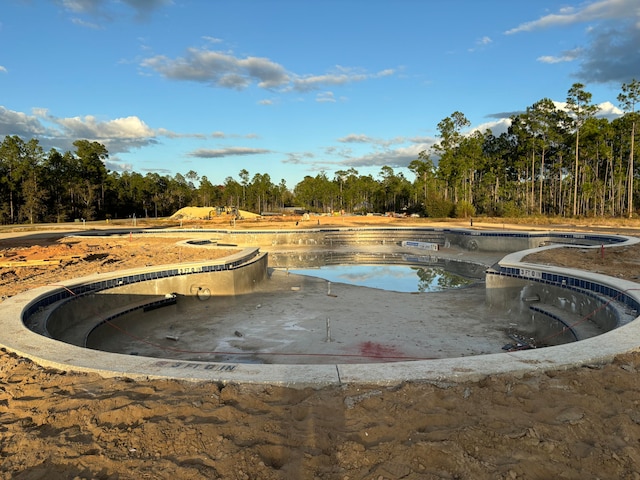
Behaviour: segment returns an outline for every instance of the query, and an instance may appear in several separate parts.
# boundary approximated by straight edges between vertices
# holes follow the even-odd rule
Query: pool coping
[[[168,378],[195,381],[280,385],[299,388],[310,387],[318,388],[346,384],[364,384],[391,385],[407,381],[428,382],[452,382],[475,381],[490,375],[505,373],[521,375],[538,371],[564,369],[581,365],[606,363],[619,354],[635,350],[640,346],[640,324],[637,320],[598,336],[570,344],[522,351],[464,357],[389,363],[310,365],[219,363],[173,360],[118,354],[86,349],[47,338],[29,330],[22,321],[23,313],[31,303],[50,293],[53,288],[69,288],[89,282],[102,281],[108,275],[132,275],[150,270],[146,267],[107,274],[97,274],[31,290],[7,299],[0,306],[0,346],[41,365],[67,371],[95,372],[106,377],[125,377],[137,379]],[[527,272],[536,271],[589,279],[609,285],[628,293],[631,298],[640,303],[640,284],[586,271],[523,262],[523,258],[530,253],[559,246],[544,246],[507,254],[497,263],[502,267],[520,268]],[[617,235],[624,240],[614,246],[628,245],[639,242],[637,238]],[[581,245],[576,248],[602,248]],[[521,236],[524,232],[518,231],[516,235]]]

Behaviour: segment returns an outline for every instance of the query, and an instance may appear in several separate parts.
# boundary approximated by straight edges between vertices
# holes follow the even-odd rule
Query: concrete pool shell
[[[246,246],[238,255],[215,262],[159,266],[87,277],[29,291],[5,300],[0,321],[0,345],[39,364],[64,370],[95,371],[104,376],[125,376],[131,378],[170,378],[228,383],[276,384],[297,387],[319,387],[344,384],[396,384],[406,381],[451,382],[477,380],[488,375],[508,372],[518,374],[541,370],[553,370],[586,364],[607,362],[617,354],[637,349],[640,332],[640,321],[624,321],[604,334],[577,342],[545,348],[465,357],[383,363],[285,364],[220,363],[163,359],[103,352],[80,347],[48,338],[27,328],[26,323],[32,327],[42,321],[51,326],[63,319],[47,323],[58,307],[72,297],[119,291],[121,295],[136,285],[165,285],[152,297],[124,305],[118,310],[136,309],[160,300],[165,292],[174,291],[197,296],[211,295],[199,285],[215,283],[215,289],[231,294],[249,291],[267,275],[267,254],[259,249],[270,252],[339,250],[347,245],[351,251],[387,250],[402,251],[407,255],[466,256],[493,268],[487,270],[487,289],[496,293],[510,290],[551,289],[552,294],[560,289],[613,308],[614,312],[627,311],[626,316],[635,318],[640,310],[639,284],[589,272],[523,263],[521,259],[534,248],[551,248],[560,244],[601,246],[635,243],[637,239],[612,235],[545,232],[495,232],[458,229],[408,228],[347,228],[285,231],[186,230],[154,231],[145,234],[179,235]],[[433,241],[445,247],[439,253],[398,246],[402,240]],[[96,322],[104,321],[105,312],[97,305]],[[197,279],[206,275],[206,283]]]

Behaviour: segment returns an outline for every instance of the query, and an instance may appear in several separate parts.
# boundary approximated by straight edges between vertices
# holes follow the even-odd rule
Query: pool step
[[[576,340],[582,340],[596,336],[605,332],[602,329],[588,318],[552,305],[540,303],[531,303],[529,309],[533,312],[544,315],[560,322],[573,332]]]
[[[397,230],[392,229],[388,230],[342,230],[325,233],[325,242],[333,246],[349,245],[354,244],[399,244],[403,241],[412,241],[437,244],[441,246],[445,244],[444,232],[430,231],[419,232],[415,230]]]

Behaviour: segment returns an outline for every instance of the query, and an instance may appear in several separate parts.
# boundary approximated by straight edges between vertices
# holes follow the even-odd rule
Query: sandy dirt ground
[[[505,374],[470,383],[407,383],[389,388],[348,386],[315,390],[195,383],[168,380],[132,381],[126,378],[104,379],[97,375],[46,369],[8,352],[0,350],[0,479],[342,479],[640,479],[640,352],[621,355],[611,363],[517,377]],[[189,260],[189,255],[202,255],[163,239],[60,239],[60,233],[18,235],[11,233],[0,236],[0,294],[4,297],[38,286],[99,271]],[[623,247],[607,251],[576,249],[541,255],[535,261],[565,265],[589,265],[598,272],[633,279],[640,277],[638,247]],[[255,222],[246,228],[263,228],[266,223]],[[45,258],[52,264],[34,265]],[[295,223],[279,223],[293,229]]]

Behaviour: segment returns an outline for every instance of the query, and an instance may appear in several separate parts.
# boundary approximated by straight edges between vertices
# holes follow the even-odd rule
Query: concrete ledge
[[[209,238],[215,237],[215,241],[241,245],[282,247],[288,245],[331,248],[344,245],[387,244],[399,244],[403,240],[437,243],[441,245],[456,245],[470,251],[508,252],[534,248],[550,244],[577,245],[583,246],[592,245],[611,245],[626,241],[626,237],[608,234],[544,231],[528,232],[490,231],[456,228],[410,227],[396,227],[357,227],[313,228],[285,230],[183,229],[150,230],[134,233],[134,235],[175,235],[179,233]]]
[[[375,364],[296,365],[222,363],[170,360],[109,353],[87,349],[57,341],[35,333],[24,325],[23,318],[33,305],[54,292],[103,281],[105,274],[61,283],[57,286],[41,287],[8,299],[1,304],[0,327],[0,346],[32,360],[39,364],[63,370],[91,371],[106,376],[138,378],[176,378],[194,381],[211,381],[225,383],[273,384],[297,387],[319,387],[352,383],[391,385],[406,381],[437,382],[460,382],[477,380],[490,375],[508,372],[519,375],[544,370],[568,368],[579,365],[609,362],[617,354],[637,350],[640,344],[640,323],[636,320],[602,335],[578,342],[540,349],[469,357],[419,361]],[[499,263],[500,267],[571,276],[606,285],[625,293],[631,301],[640,306],[640,285],[606,276],[521,262],[523,256],[534,250],[509,254]],[[110,276],[134,276],[161,270],[174,269],[187,276],[198,264],[155,267],[117,273]],[[628,244],[639,240],[605,235],[607,243]],[[242,269],[238,261],[242,255],[226,259],[221,263]],[[507,232],[500,232],[501,237],[507,237]],[[518,239],[526,234],[517,232]]]

